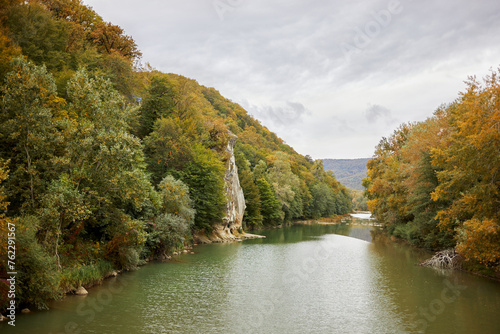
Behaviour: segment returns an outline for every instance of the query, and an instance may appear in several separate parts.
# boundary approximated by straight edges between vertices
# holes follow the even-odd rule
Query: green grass
[[[114,269],[111,263],[106,261],[100,261],[94,264],[84,265],[72,268],[63,268],[62,275],[60,283],[60,288],[64,291],[68,291],[73,290],[81,286],[90,286],[100,282],[100,281]]]

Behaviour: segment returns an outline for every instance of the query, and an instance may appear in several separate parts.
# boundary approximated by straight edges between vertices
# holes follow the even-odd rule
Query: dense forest
[[[462,256],[464,268],[490,275],[500,275],[500,87],[499,72],[493,70],[489,76],[480,81],[473,77],[469,78],[466,90],[453,102],[440,108],[426,121],[401,125],[391,137],[382,139],[376,149],[373,159],[368,162],[368,175],[364,182],[369,208],[390,234],[406,240],[415,245],[434,250],[453,248]]]
[[[97,282],[114,270],[127,270],[191,243],[193,231],[208,231],[225,216],[224,176],[228,159],[227,144],[231,136],[236,135],[235,157],[246,202],[243,226],[247,229],[274,226],[297,219],[316,218],[350,212],[352,203],[346,188],[336,181],[332,172],[325,172],[322,162],[298,154],[237,104],[223,97],[214,89],[201,86],[196,81],[179,75],[162,73],[140,62],[141,54],[132,37],[126,35],[120,27],[104,21],[98,14],[79,0],[0,0],[0,206],[0,258],[6,259],[8,234],[15,230],[17,282],[16,300],[19,306],[29,305],[44,308],[48,300],[60,298],[64,292]],[[3,278],[0,282],[1,296],[6,296],[7,282]],[[1,260],[0,277],[6,277],[6,261]],[[1,300],[0,309],[6,308],[6,300]]]

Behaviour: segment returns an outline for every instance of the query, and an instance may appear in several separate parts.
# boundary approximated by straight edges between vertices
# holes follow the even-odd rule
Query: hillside
[[[362,159],[323,159],[324,168],[333,172],[339,182],[348,188],[356,190],[363,190],[362,179],[366,177],[367,173],[367,169],[366,165],[369,160],[367,157]]]
[[[163,73],[152,68],[136,67],[141,54],[131,36],[125,35],[120,27],[106,21],[79,0],[0,0],[0,257],[5,258],[9,231],[16,234],[17,305],[44,308],[48,300],[60,298],[63,293],[94,284],[114,270],[131,270],[152,259],[161,258],[192,243],[194,234],[211,234],[217,228],[226,226],[231,208],[228,181],[237,173],[245,199],[246,207],[241,225],[243,229],[282,225],[296,219],[312,219],[350,212],[352,205],[349,193],[321,163],[299,154],[251,116],[240,106],[221,96],[217,90],[199,85],[195,80],[180,75]],[[4,262],[0,266],[0,291],[6,291],[7,270]],[[0,300],[0,312],[7,306],[8,299]],[[234,154],[231,149],[236,135]]]

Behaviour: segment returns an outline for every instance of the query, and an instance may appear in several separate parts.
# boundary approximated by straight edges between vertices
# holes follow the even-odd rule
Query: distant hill
[[[370,158],[362,158],[360,159],[323,159],[324,169],[333,171],[338,181],[342,184],[349,188],[357,190],[364,190],[362,183],[362,179],[366,177],[367,173],[366,164]]]

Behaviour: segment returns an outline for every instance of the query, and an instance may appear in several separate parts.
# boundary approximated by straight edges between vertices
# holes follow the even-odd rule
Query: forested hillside
[[[60,297],[62,293],[100,280],[114,269],[132,269],[145,261],[161,256],[190,242],[193,231],[208,231],[225,216],[224,178],[228,156],[226,149],[231,134],[238,136],[235,153],[246,204],[244,228],[278,225],[295,219],[314,218],[350,212],[351,200],[345,187],[338,183],[331,172],[325,172],[321,161],[314,161],[298,154],[238,105],[223,97],[214,89],[201,86],[196,81],[179,75],[162,73],[147,66],[138,66],[141,54],[132,37],[125,35],[120,27],[106,21],[79,0],[0,0],[0,183],[0,258],[6,259],[7,233],[15,231],[18,307],[32,305],[43,308],[48,300]],[[6,261],[1,260],[0,277],[6,277]],[[6,297],[6,280],[0,280],[1,295]],[[5,309],[7,300],[1,300],[0,309]]]
[[[498,275],[500,266],[500,87],[499,72],[493,71],[481,82],[471,77],[467,83],[467,87],[457,100],[438,109],[432,117],[423,122],[401,125],[392,136],[381,140],[372,159],[368,163],[368,176],[364,181],[369,199],[369,208],[391,234],[407,240],[413,244],[436,250],[453,247],[463,257],[465,268],[493,275]]]
[[[366,177],[367,170],[366,165],[369,159],[368,158],[362,159],[323,159],[325,170],[331,170],[334,174],[337,180],[342,184],[348,188],[356,190],[363,190],[362,179]]]

